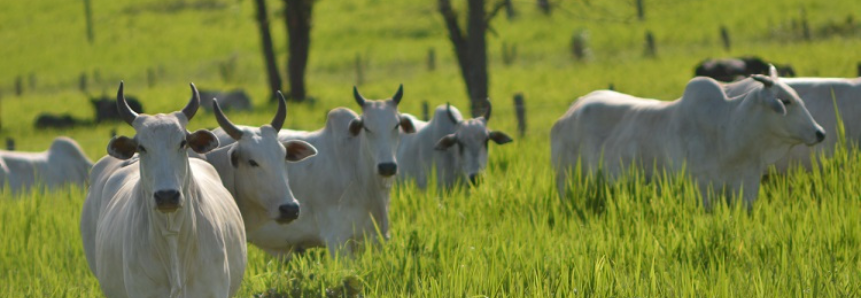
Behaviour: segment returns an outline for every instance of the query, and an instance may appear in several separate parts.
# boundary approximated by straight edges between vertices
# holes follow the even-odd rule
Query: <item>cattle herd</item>
[[[230,297],[238,290],[246,265],[247,241],[279,259],[312,247],[326,247],[332,255],[350,255],[365,238],[376,242],[389,237],[389,204],[391,189],[396,180],[411,180],[424,190],[435,172],[438,189],[449,189],[459,184],[478,185],[488,161],[488,145],[513,142],[506,133],[489,129],[491,107],[480,117],[465,120],[455,106],[440,105],[428,123],[397,110],[404,94],[402,85],[389,100],[368,100],[354,87],[353,96],[360,113],[341,107],[329,112],[325,126],[315,131],[285,130],[286,104],[280,92],[278,109],[270,123],[260,126],[236,125],[229,120],[216,98],[208,99],[220,128],[189,132],[185,129],[201,105],[201,95],[192,83],[190,101],[181,111],[164,114],[140,114],[129,106],[122,82],[116,96],[116,116],[134,128],[135,136],[114,136],[107,145],[107,155],[93,165],[73,140],[59,136],[45,153],[0,152],[0,185],[19,193],[40,184],[48,188],[71,183],[89,187],[79,225],[88,264],[107,297],[151,296],[158,297]],[[767,72],[726,83],[705,76],[691,79],[675,102],[641,98],[609,90],[594,91],[577,99],[550,130],[552,164],[560,198],[566,198],[573,170],[583,175],[601,174],[612,182],[633,166],[643,169],[647,176],[683,172],[699,185],[706,210],[719,198],[739,198],[749,209],[756,199],[761,178],[771,165],[784,172],[794,163],[812,169],[811,153],[831,154],[836,144],[840,118],[845,124],[845,137],[851,144],[860,140],[861,79],[779,78],[777,68],[769,65]]]

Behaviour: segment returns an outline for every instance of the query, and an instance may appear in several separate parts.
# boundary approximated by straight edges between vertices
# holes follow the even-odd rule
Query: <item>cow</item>
[[[95,115],[95,122],[100,123],[104,121],[121,121],[122,119],[118,110],[117,109],[118,103],[114,100],[103,94],[101,97],[94,97],[90,99],[90,101],[94,109]],[[135,113],[142,113],[144,112],[141,104],[135,97],[126,95],[127,103]]]
[[[384,238],[388,238],[388,212],[390,192],[398,170],[396,154],[402,132],[412,134],[415,130],[410,118],[402,116],[397,109],[403,95],[402,84],[390,100],[366,100],[354,86],[354,99],[362,109],[361,116],[346,108],[337,108],[330,111],[324,128],[312,132],[288,130],[281,130],[278,137],[282,141],[300,140],[312,144],[317,150],[317,156],[292,164],[288,167],[290,187],[301,205],[302,215],[295,221],[287,225],[267,224],[248,235],[250,241],[270,254],[282,258],[289,258],[291,252],[314,247],[326,247],[332,255],[349,255],[365,237],[374,240],[378,234]]]
[[[832,155],[839,140],[837,117],[836,111],[839,111],[841,120],[843,121],[848,148],[861,144],[861,106],[858,102],[861,98],[861,78],[846,79],[838,78],[781,78],[781,81],[796,91],[813,117],[824,129],[827,135],[833,136],[814,146],[794,146],[787,155],[775,163],[775,168],[778,173],[786,173],[791,165],[798,164],[808,170],[812,169],[811,153],[828,157]],[[750,82],[741,81],[724,85],[729,96],[744,93],[749,87]]]
[[[753,74],[758,74],[769,75],[769,63],[758,57],[754,56],[746,56],[735,58],[722,58],[714,59],[710,58],[702,61],[695,67],[695,76],[707,76],[719,81],[728,82],[736,81],[747,77]],[[784,76],[795,77],[795,72],[791,65],[787,65],[777,66],[778,74]]]
[[[69,184],[73,184],[82,187],[86,184],[89,170],[92,168],[93,164],[80,147],[73,139],[66,137],[57,137],[53,141],[47,151],[39,152],[17,152],[0,150],[0,189],[8,186],[14,194],[29,189],[35,186],[44,186],[49,190]]]
[[[766,167],[784,156],[792,146],[802,143],[810,145],[822,142],[826,132],[816,123],[795,91],[777,78],[776,70],[772,69],[771,76],[755,75],[746,80],[752,88],[740,96],[729,98],[716,80],[704,77],[693,78],[687,85],[681,98],[670,102],[641,98],[606,90],[595,91],[578,99],[553,126],[551,132],[551,158],[557,177],[557,186],[561,199],[566,195],[567,175],[579,165],[584,177],[600,170],[612,181],[624,172],[629,165],[639,165],[650,178],[653,170],[666,170],[671,173],[685,172],[699,186],[706,210],[712,209],[708,188],[712,187],[721,195],[741,197],[749,211],[757,196],[761,177]]]
[[[219,106],[224,110],[230,110],[249,111],[252,107],[250,98],[244,90],[240,89],[235,89],[228,92],[224,92],[211,90],[201,91],[201,103],[203,108],[208,111],[212,111],[212,103],[215,98],[218,98]]]
[[[481,175],[487,164],[488,154],[488,142],[492,141],[497,144],[501,145],[512,142],[512,138],[502,132],[489,130],[487,126],[491,113],[491,106],[489,101],[484,115],[480,117],[464,120],[458,110],[449,104],[438,106],[435,110],[434,115],[430,122],[421,121],[408,114],[416,129],[416,134],[403,134],[397,157],[400,162],[401,168],[398,173],[399,179],[414,179],[419,188],[426,189],[428,176],[435,167],[438,188],[443,189],[451,188],[459,181],[468,181],[472,185],[478,185]]]
[[[301,210],[299,202],[295,199],[288,182],[287,164],[283,161],[297,162],[316,155],[316,149],[306,142],[295,140],[283,142],[278,141],[278,133],[286,118],[286,102],[279,90],[279,104],[277,112],[270,124],[259,127],[236,126],[224,114],[216,100],[212,101],[214,112],[220,127],[213,131],[220,143],[225,145],[202,155],[205,160],[214,166],[224,185],[234,197],[244,220],[246,232],[252,231],[269,222],[287,224],[298,218]]]
[[[43,113],[39,114],[35,121],[34,126],[37,129],[63,129],[72,128],[85,122],[75,118],[69,114],[55,115],[53,114]]]
[[[125,101],[121,82],[117,95],[118,110],[123,120],[135,129],[136,135],[132,138],[121,136],[112,138],[107,147],[108,154],[97,162],[90,174],[91,186],[86,197],[81,218],[81,236],[89,267],[99,281],[102,290],[107,297],[231,297],[239,288],[246,264],[246,238],[241,215],[229,191],[224,188],[216,170],[203,160],[188,157],[185,149],[190,148],[201,154],[218,147],[217,137],[205,129],[190,133],[185,128],[199,108],[199,94],[192,83],[192,98],[182,111],[165,114],[147,115],[134,113]]]

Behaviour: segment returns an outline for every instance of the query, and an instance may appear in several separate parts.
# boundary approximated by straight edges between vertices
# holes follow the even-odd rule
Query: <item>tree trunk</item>
[[[483,114],[488,96],[487,48],[485,34],[487,30],[487,23],[492,16],[488,17],[486,13],[484,0],[468,0],[467,37],[463,34],[457,22],[457,15],[452,8],[449,0],[439,0],[439,10],[444,19],[466,87],[471,103],[471,113],[474,118]]]
[[[313,0],[284,0],[285,6],[285,19],[288,36],[288,48],[289,54],[287,68],[289,84],[290,84],[290,98],[295,101],[302,101],[306,98],[305,79],[305,73],[308,59],[310,43],[311,17],[312,12]]]
[[[487,49],[485,32],[487,31],[487,24],[485,20],[485,0],[468,0],[468,22],[467,26],[468,38],[468,54],[469,70],[468,79],[471,83],[470,97],[473,117],[477,117],[483,115],[486,107],[486,100],[488,97],[488,80]]]
[[[270,90],[270,101],[277,101],[277,91],[282,90],[282,82],[274,52],[268,17],[268,13],[265,0],[255,0],[257,11],[257,20],[260,32],[264,62],[266,67]]]

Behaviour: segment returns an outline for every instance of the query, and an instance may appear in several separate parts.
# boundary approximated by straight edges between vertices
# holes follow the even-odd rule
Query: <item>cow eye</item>
[[[141,145],[139,145],[137,149],[139,150],[137,151],[141,153],[145,153],[147,152],[145,148]]]
[[[186,144],[187,146],[187,141],[183,140],[180,144],[179,148],[181,149],[185,148]]]
[[[786,105],[790,105],[791,103],[791,101],[786,99],[780,99],[781,102],[786,106]]]
[[[249,165],[253,167],[258,167],[259,165],[256,161],[252,160],[249,160]]]

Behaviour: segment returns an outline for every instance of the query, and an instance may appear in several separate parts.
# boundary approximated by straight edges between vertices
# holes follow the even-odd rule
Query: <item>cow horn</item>
[[[132,125],[134,121],[139,115],[131,109],[128,105],[124,96],[124,82],[121,80],[117,94],[117,108],[120,115],[124,121],[130,125]]]
[[[220,107],[218,103],[216,98],[213,98],[212,103],[216,118],[219,125],[230,137],[237,141],[241,139],[243,132],[237,127],[225,116]]]
[[[366,99],[365,101],[365,99],[359,92],[357,87],[355,85],[354,88],[354,97],[356,101],[359,106],[364,107]]]
[[[775,82],[771,79],[762,75],[754,75],[750,77],[762,83],[768,88],[768,87],[772,87],[774,83]]]
[[[446,105],[446,109],[448,117],[455,123],[459,123],[459,122],[454,116],[451,110],[450,103],[447,102]]]
[[[485,121],[489,121],[491,115],[492,107],[490,100],[489,99],[485,99],[486,107],[485,113],[483,116],[485,120]]]
[[[282,128],[286,118],[286,100],[281,92],[282,91],[277,91],[278,99],[279,97],[278,103],[279,101],[278,109],[271,123],[271,125],[277,133]]]
[[[186,117],[189,122],[192,119],[199,107],[200,103],[200,96],[198,91],[196,87],[193,83],[189,83],[192,91],[192,97],[187,106],[183,108],[182,112]]]
[[[401,100],[403,93],[403,84],[400,84],[398,89],[392,98],[392,99],[397,106]]]

